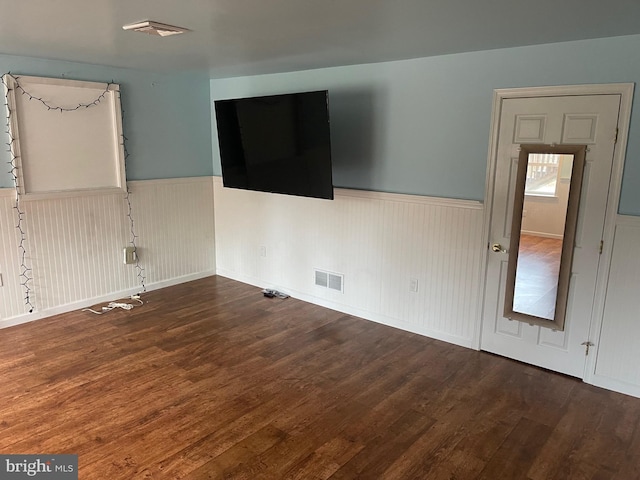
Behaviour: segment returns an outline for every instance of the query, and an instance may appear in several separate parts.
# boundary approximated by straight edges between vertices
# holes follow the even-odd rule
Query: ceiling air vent
[[[184,33],[191,30],[184,28],[165,24],[153,21],[148,20],[140,22],[134,23],[122,26],[124,30],[129,30],[163,37],[173,35]]]

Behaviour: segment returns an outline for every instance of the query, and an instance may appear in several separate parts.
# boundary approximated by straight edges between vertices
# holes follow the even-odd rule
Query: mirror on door
[[[586,147],[578,146],[521,145],[515,185],[504,311],[505,317],[563,331],[569,286]]]

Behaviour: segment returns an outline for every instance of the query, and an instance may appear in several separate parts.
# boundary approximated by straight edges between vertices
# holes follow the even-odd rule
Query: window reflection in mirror
[[[522,145],[516,178],[510,247],[505,298],[505,317],[560,330],[564,329],[564,322],[576,229],[579,201],[586,148],[582,146],[566,146]]]

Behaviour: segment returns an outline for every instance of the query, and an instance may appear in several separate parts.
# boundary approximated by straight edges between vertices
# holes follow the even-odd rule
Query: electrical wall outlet
[[[414,278],[411,278],[409,284],[409,291],[413,293],[417,293],[418,291],[418,279]]]
[[[266,246],[262,245],[260,246],[259,247],[259,253],[260,257],[266,257],[267,255],[267,251]]]
[[[136,252],[135,247],[131,246],[123,248],[123,252],[124,260],[124,264],[134,264],[136,261]]]

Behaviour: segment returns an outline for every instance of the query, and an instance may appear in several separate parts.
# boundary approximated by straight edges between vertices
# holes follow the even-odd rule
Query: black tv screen
[[[330,134],[327,91],[310,92],[215,101],[215,108],[223,181],[225,187],[320,198],[333,199]]]

